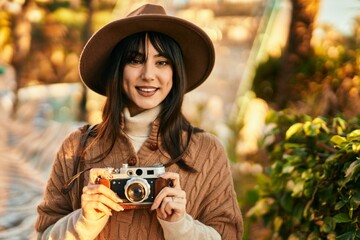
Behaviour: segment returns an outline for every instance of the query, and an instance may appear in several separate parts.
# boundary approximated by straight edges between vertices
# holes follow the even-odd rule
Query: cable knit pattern
[[[209,133],[202,132],[193,134],[187,153],[184,158],[187,164],[196,169],[198,173],[191,173],[183,171],[175,164],[165,170],[180,173],[181,186],[186,193],[187,199],[187,219],[201,225],[199,229],[210,226],[220,234],[222,239],[229,240],[241,239],[243,232],[243,223],[241,213],[238,206],[232,180],[229,163],[223,147],[217,139]],[[43,202],[39,205],[38,210],[39,215],[36,224],[36,230],[42,232],[55,223],[80,207],[79,192],[77,187],[78,181],[70,193],[63,195],[60,190],[63,185],[71,176],[73,169],[73,159],[80,137],[81,133],[79,130],[74,132],[65,140],[56,157]],[[160,223],[156,216],[156,211],[144,210],[128,210],[123,212],[114,212],[96,239],[125,239],[129,240],[148,239],[165,239],[163,232],[167,231],[170,239],[183,239],[181,235],[175,236],[172,227],[173,223]],[[118,167],[132,159],[136,158],[136,166],[147,166],[159,163],[166,163],[171,160],[165,150],[156,139],[159,123],[155,120],[149,137],[137,152],[131,145],[130,139],[124,134],[118,139],[114,148],[109,156],[100,163],[92,163],[88,160],[97,155],[109,146],[109,142],[94,144],[92,148],[86,152],[83,168],[92,167]],[[84,185],[88,184],[88,174],[84,175]],[[156,144],[157,148],[151,147]],[[91,138],[87,144],[91,143]]]

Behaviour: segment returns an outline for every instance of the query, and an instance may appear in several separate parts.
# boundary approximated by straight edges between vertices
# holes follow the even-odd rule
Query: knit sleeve
[[[44,232],[38,234],[38,240],[55,239],[61,239],[74,240],[85,239],[83,240],[95,239],[101,231],[107,222],[110,216],[105,216],[96,221],[91,221],[84,218],[80,209],[74,211],[68,215],[62,218],[53,225],[49,226]]]
[[[217,240],[221,239],[221,237],[217,231],[211,227],[204,224],[199,221],[193,219],[189,214],[185,214],[185,216],[180,220],[176,222],[169,222],[158,218],[158,220],[161,225],[163,229],[164,235],[165,240],[187,240],[191,239],[194,240],[198,239]]]
[[[213,227],[221,236],[221,238],[227,240],[242,239],[243,231],[243,221],[240,209],[237,200],[230,168],[230,163],[228,159],[224,148],[217,138],[209,134],[203,134],[203,137],[197,142],[198,148],[197,154],[195,157],[199,170],[199,175],[194,182],[193,189],[198,189],[196,198],[200,201],[199,208],[194,218],[204,224]]]

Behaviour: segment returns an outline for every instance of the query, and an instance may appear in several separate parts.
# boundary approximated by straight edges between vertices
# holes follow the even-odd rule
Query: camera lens
[[[145,190],[143,186],[142,185],[138,183],[135,183],[131,185],[127,188],[127,194],[131,201],[134,202],[139,202],[144,199],[145,194]]]
[[[147,199],[150,193],[150,186],[148,182],[144,179],[140,178],[133,178],[129,180],[128,180],[124,188],[125,195],[127,199],[131,202],[135,203],[139,203],[142,202]]]

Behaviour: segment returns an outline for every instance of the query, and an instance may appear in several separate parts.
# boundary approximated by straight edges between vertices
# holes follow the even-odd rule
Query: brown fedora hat
[[[163,33],[174,39],[180,46],[183,54],[187,79],[187,92],[193,90],[206,80],[213,68],[215,59],[214,47],[209,37],[202,29],[190,22],[183,19],[167,15],[163,7],[158,5],[146,4],[132,12],[126,17],[109,23],[104,26],[95,33],[93,35],[86,44],[81,54],[80,59],[79,68],[80,76],[85,85],[94,91],[102,95],[106,95],[106,80],[104,77],[109,70],[111,60],[110,56],[113,49],[121,40],[135,33],[150,31]]]

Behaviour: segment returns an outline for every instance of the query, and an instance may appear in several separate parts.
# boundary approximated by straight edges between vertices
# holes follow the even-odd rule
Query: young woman
[[[210,39],[202,30],[190,22],[167,15],[162,7],[148,4],[139,8],[125,18],[109,23],[94,34],[85,47],[80,58],[80,76],[87,87],[107,97],[103,112],[103,122],[91,128],[84,127],[72,133],[64,142],[58,153],[47,185],[43,202],[38,207],[38,218],[35,226],[40,239],[229,239],[241,239],[243,231],[242,218],[237,202],[228,161],[224,149],[215,137],[191,125],[180,112],[184,94],[200,85],[209,76],[214,64],[214,49]],[[124,209],[123,200],[110,188],[98,183],[99,179],[111,179],[112,175],[106,167],[119,168],[124,164],[138,167],[165,166],[166,171],[156,177],[170,180],[172,184],[164,187],[156,196],[150,208],[132,209]]]

